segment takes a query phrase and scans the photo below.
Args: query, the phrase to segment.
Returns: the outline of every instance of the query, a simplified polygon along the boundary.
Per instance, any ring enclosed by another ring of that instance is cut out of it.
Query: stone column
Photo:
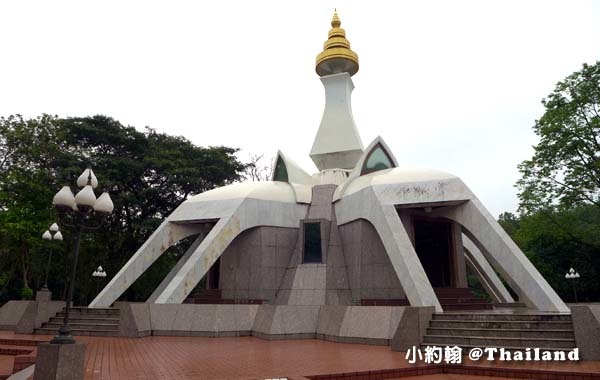
[[[85,352],[86,348],[85,344],[78,342],[74,344],[59,344],[43,343],[38,345],[36,362],[34,371],[33,380],[82,380],[84,374]]]

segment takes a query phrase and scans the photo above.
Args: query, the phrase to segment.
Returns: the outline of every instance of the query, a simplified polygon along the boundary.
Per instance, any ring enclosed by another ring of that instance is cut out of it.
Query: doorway
[[[414,230],[414,244],[416,252],[430,282],[433,287],[449,287],[453,286],[452,270],[452,257],[453,251],[451,222],[437,219],[423,219],[419,218],[413,220]]]
[[[220,269],[220,258],[221,260],[220,256],[209,270],[207,289],[219,289]]]

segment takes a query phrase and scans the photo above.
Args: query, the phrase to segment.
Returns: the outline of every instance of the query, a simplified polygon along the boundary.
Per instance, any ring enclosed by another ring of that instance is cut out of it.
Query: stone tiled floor
[[[13,368],[13,366],[14,356],[10,355],[0,355],[0,374],[10,374]]]
[[[388,347],[381,347],[331,343],[317,340],[275,341],[267,341],[251,337],[233,338],[150,337],[139,339],[107,338],[81,338],[88,344],[86,368],[86,379],[251,379],[271,377],[291,377],[318,374],[396,368],[406,366],[403,353],[392,352]]]
[[[480,376],[463,375],[455,374],[437,374],[433,375],[412,376],[393,379],[388,380],[506,380],[511,378],[502,377]]]
[[[137,339],[92,337],[76,337],[87,344],[85,378],[89,380],[109,379],[113,380],[136,379],[258,379],[278,377],[287,377],[296,380],[306,376],[339,373],[359,372],[412,367],[406,362],[404,353],[391,351],[388,347],[332,343],[319,340],[268,341],[252,337],[227,338],[173,337],[149,337]],[[468,366],[476,365],[482,368],[492,367],[545,369],[565,373],[582,372],[600,374],[600,362],[512,364],[483,362],[476,363],[465,361]],[[469,375],[447,374],[440,373],[414,378],[422,380],[447,379],[470,379]],[[14,334],[7,332],[0,332],[0,337]],[[24,338],[30,337],[26,335],[15,335]]]

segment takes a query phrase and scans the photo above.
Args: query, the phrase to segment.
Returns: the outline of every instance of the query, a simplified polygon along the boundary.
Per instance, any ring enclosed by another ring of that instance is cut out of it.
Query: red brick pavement
[[[296,380],[308,376],[329,374],[387,370],[410,367],[416,369],[405,361],[405,353],[391,351],[389,347],[333,343],[319,340],[268,341],[252,337],[207,338],[195,337],[159,337],[131,338],[78,337],[78,341],[87,343],[85,380],[162,379],[261,379],[277,377],[287,377]],[[467,367],[477,366],[481,373],[432,373],[430,379],[469,379],[469,374],[484,379],[486,368],[537,369],[556,371],[561,374],[589,373],[600,378],[600,362],[548,363],[476,363],[465,361]],[[0,336],[26,338],[31,336],[0,332]],[[430,367],[419,367],[425,370]],[[500,376],[511,376],[507,373]]]
[[[86,379],[251,379],[273,377],[295,377],[319,374],[397,368],[407,366],[403,353],[393,352],[388,347],[342,344],[313,340],[267,341],[252,337],[228,338],[168,337],[150,337],[139,339],[111,338],[95,338],[81,337],[81,341],[87,343],[86,367]]]

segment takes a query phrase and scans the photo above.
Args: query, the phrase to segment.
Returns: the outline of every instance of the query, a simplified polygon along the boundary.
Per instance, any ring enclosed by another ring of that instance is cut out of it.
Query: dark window
[[[362,175],[381,170],[388,169],[394,167],[392,161],[381,145],[378,144],[369,154],[366,159],[361,174]]]
[[[320,223],[316,222],[317,223],[304,223],[304,263],[321,263],[322,261],[321,240]]]
[[[273,179],[276,181],[288,182],[288,175],[286,166],[284,162],[281,157],[279,157],[276,164]]]

